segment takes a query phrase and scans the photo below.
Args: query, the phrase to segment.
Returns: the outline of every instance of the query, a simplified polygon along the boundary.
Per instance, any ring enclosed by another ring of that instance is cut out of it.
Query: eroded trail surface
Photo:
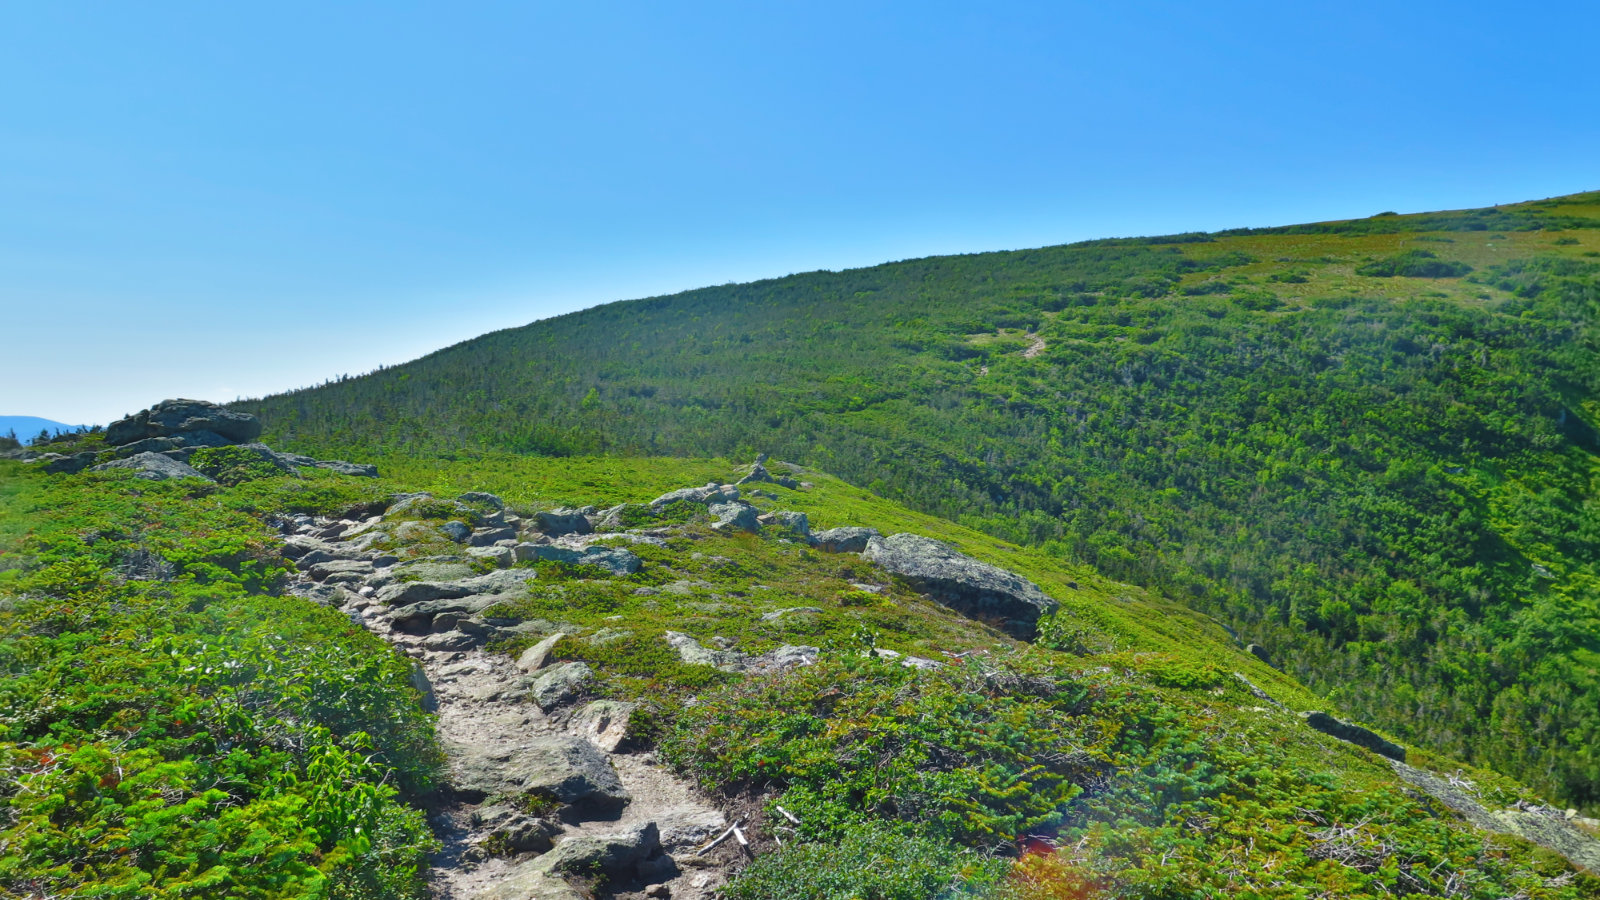
[[[696,857],[695,851],[728,827],[725,816],[647,753],[618,751],[631,705],[602,700],[579,706],[569,685],[581,679],[533,653],[516,660],[481,649],[488,639],[529,626],[498,627],[475,615],[532,573],[508,569],[482,576],[448,569],[430,574],[468,577],[418,582],[396,578],[397,558],[372,546],[383,520],[376,516],[361,521],[297,518],[283,522],[288,551],[302,569],[292,591],[339,609],[416,660],[418,686],[431,693],[438,716],[438,734],[448,757],[448,784],[439,791],[430,816],[443,847],[434,862],[430,884],[439,900],[581,900],[585,897],[710,898],[726,879],[727,850]],[[392,604],[381,600],[412,599],[420,592],[442,595],[432,601]],[[497,528],[517,530],[514,517],[506,516]]]

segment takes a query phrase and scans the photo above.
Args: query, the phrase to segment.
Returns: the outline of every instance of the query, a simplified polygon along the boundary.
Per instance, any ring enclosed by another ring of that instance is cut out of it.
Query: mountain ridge
[[[1592,523],[1596,406],[1595,303],[1600,195],[1588,194],[1495,208],[931,258],[834,273],[812,273],[614,304],[489,334],[407,364],[323,387],[236,405],[261,416],[274,442],[315,452],[745,455],[761,448],[835,473],[881,494],[1168,593],[1223,618],[1349,712],[1428,745],[1508,769],[1590,810],[1600,798],[1600,723],[1565,698],[1600,696],[1587,661],[1596,651]]]

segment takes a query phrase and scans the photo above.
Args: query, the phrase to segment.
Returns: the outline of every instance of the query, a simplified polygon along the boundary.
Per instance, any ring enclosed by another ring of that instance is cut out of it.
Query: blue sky
[[[56,2],[0,5],[0,309],[5,313],[0,412],[101,423],[171,395],[231,401],[400,362],[471,336],[602,302],[817,269],[836,269],[931,254],[1045,245],[1095,237],[1274,224],[1507,202],[1600,188],[1600,67],[1594,64],[1600,7],[1593,4],[1415,3],[811,3],[91,4]]]

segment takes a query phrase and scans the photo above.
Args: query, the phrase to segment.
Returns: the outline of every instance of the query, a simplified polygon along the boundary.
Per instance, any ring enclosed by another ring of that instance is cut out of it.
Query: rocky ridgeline
[[[188,463],[196,452],[206,448],[237,447],[258,461],[284,472],[294,472],[307,467],[322,468],[348,475],[372,477],[378,474],[375,466],[338,461],[324,461],[297,454],[281,453],[256,441],[262,426],[254,415],[231,411],[215,403],[172,398],[112,424],[103,431],[104,446],[65,454],[32,448],[8,452],[7,456],[43,465],[47,472],[60,473],[123,468],[134,469],[139,477],[155,480],[188,477],[213,480]],[[71,449],[71,442],[62,442],[62,449]]]
[[[643,562],[627,545],[657,544],[684,527],[648,517],[643,527],[623,528],[627,506],[547,509],[519,518],[494,494],[470,493],[451,499],[413,493],[330,520],[300,516],[280,521],[285,552],[300,569],[291,592],[339,609],[416,660],[415,682],[439,718],[439,735],[449,760],[449,783],[438,799],[432,820],[446,844],[433,872],[435,893],[442,898],[504,900],[582,897],[568,879],[603,873],[612,896],[711,898],[744,856],[731,838],[702,851],[736,822],[627,740],[634,703],[589,699],[596,674],[584,662],[558,662],[561,641],[605,641],[606,634],[559,622],[498,617],[504,608],[527,596],[538,569],[515,566],[546,561],[582,566],[587,577],[615,577],[638,571]],[[1023,631],[1056,604],[1029,581],[917,535],[882,535],[869,528],[839,528],[813,533],[803,512],[761,512],[742,497],[739,485],[713,484],[666,493],[647,505],[655,514],[680,501],[703,506],[714,528],[725,531],[779,529],[783,537],[832,553],[858,553],[952,606],[1006,621]],[[663,637],[685,663],[756,675],[772,674],[816,661],[819,648],[789,645],[759,656],[701,644],[687,634],[669,631]],[[491,640],[519,636],[536,640],[516,660],[483,649]],[[747,489],[773,477],[759,462],[742,482]],[[903,665],[936,666],[932,660],[901,656]]]

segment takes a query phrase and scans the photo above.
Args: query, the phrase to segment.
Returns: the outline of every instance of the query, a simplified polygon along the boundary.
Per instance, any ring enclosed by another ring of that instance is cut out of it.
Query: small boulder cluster
[[[17,456],[40,464],[50,473],[74,473],[86,470],[101,471],[124,468],[134,470],[137,477],[152,480],[195,478],[211,481],[211,477],[190,465],[194,453],[205,448],[236,447],[267,467],[288,474],[307,467],[327,469],[346,475],[376,477],[375,466],[338,461],[324,461],[297,454],[281,453],[256,441],[263,427],[255,416],[231,410],[217,404],[190,399],[170,399],[113,423],[104,430],[104,447],[63,454],[19,452]]]
[[[642,566],[638,555],[625,548],[592,545],[611,536],[595,533],[591,520],[598,510],[554,509],[519,518],[494,494],[471,492],[448,500],[425,493],[398,495],[384,507],[368,506],[351,510],[337,521],[300,516],[279,523],[287,534],[284,551],[304,574],[293,589],[312,600],[343,608],[369,628],[387,634],[406,649],[452,651],[477,647],[494,638],[556,631],[555,623],[496,618],[485,614],[493,607],[524,598],[537,570],[515,565],[545,561],[581,566],[602,577],[632,574]]]
[[[781,527],[793,537],[827,553],[858,553],[867,561],[904,580],[911,588],[962,614],[1001,623],[1003,629],[1017,637],[1032,638],[1040,617],[1055,610],[1059,605],[1031,581],[1015,573],[962,554],[943,542],[907,532],[885,536],[870,527],[845,526],[812,533],[806,513],[787,511],[763,513],[742,498],[738,485],[748,485],[752,480],[776,482],[765,466],[765,455],[755,462],[751,474],[734,485],[715,483],[672,491],[651,501],[650,508],[658,513],[670,504],[684,502],[705,505],[714,529],[757,532],[766,527]],[[723,661],[713,664],[732,670],[747,666],[766,667],[764,661]],[[692,653],[698,662],[714,651],[695,650],[684,645],[678,648],[687,662]]]

